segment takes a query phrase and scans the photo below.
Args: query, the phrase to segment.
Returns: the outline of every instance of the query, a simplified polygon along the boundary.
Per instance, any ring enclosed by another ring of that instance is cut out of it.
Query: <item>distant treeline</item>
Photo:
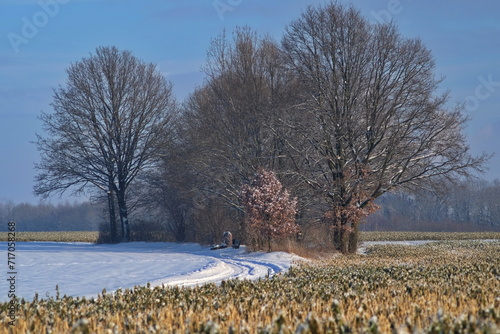
[[[410,193],[402,192],[386,194],[377,200],[380,209],[369,217],[366,224],[361,225],[362,230],[373,231],[500,231],[500,180],[488,181],[480,180],[451,186],[439,194],[428,192]],[[44,203],[36,204],[4,202],[0,202],[0,218],[2,222],[0,231],[7,231],[5,222],[16,221],[17,231],[97,231],[106,220],[105,203],[98,205],[88,202],[56,204],[58,205]],[[171,217],[166,208],[157,208],[156,212],[164,212],[156,215],[151,215],[151,211],[145,210],[137,210],[133,212],[132,222],[134,229],[163,229],[164,234],[169,236],[168,240],[176,240],[175,232],[179,228],[176,224],[177,220]],[[190,230],[196,230],[200,233],[208,227],[200,221],[193,226],[184,226]],[[192,237],[186,241],[201,241]]]
[[[95,231],[98,229],[99,221],[102,210],[89,202],[56,204],[58,205],[45,203],[33,204],[25,203],[15,204],[12,202],[0,202],[0,219],[2,222],[0,231],[6,231],[7,225],[5,222],[12,221],[16,221],[16,230],[21,232],[26,231]]]
[[[377,201],[381,208],[369,217],[367,223],[362,226],[362,230],[379,231],[465,231],[500,231],[500,180],[497,179],[491,182],[483,180],[464,182],[457,185],[451,185],[440,193],[422,192],[412,194],[402,192],[385,194]]]

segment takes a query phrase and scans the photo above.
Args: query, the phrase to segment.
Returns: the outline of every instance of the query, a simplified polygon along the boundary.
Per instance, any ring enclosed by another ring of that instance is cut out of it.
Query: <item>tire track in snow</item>
[[[155,286],[163,284],[170,286],[180,286],[191,287],[208,283],[220,283],[221,281],[236,278],[253,280],[267,276],[271,276],[288,268],[269,262],[255,261],[236,257],[232,258],[220,257],[212,257],[214,264],[198,270],[183,275],[165,279],[161,282],[156,282],[151,286]]]

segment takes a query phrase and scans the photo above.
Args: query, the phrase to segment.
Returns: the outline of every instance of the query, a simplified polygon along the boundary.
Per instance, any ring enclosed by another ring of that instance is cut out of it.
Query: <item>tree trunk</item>
[[[272,248],[271,247],[271,236],[269,233],[267,238],[268,246],[268,252],[271,252]]]
[[[109,215],[111,240],[112,243],[117,243],[118,241],[118,234],[116,220],[115,206],[114,199],[114,194],[112,189],[111,189],[107,191]]]
[[[186,238],[186,222],[184,216],[183,216],[179,218],[180,222],[179,220],[176,230],[175,237],[177,242],[185,242]]]
[[[126,202],[125,193],[124,189],[117,192],[118,205],[119,209],[120,218],[122,233],[122,242],[126,242],[130,241],[130,230],[128,218],[128,210]]]
[[[348,253],[350,254],[354,254],[357,252],[359,239],[359,221],[356,221],[352,223],[352,229],[350,234],[349,235]]]
[[[347,224],[342,224],[341,228],[340,229],[340,250],[342,254],[348,254],[349,252],[349,248],[350,230]]]
[[[333,234],[333,242],[336,248],[343,254],[352,254],[356,253],[358,245],[359,233],[359,222],[350,222],[343,218],[343,219],[335,223]]]

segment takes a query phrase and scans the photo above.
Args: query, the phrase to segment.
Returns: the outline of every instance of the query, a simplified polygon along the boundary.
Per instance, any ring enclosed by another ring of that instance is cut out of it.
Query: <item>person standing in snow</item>
[[[230,246],[232,245],[233,238],[231,232],[227,231],[226,230],[223,234],[223,244],[224,244],[229,247]]]

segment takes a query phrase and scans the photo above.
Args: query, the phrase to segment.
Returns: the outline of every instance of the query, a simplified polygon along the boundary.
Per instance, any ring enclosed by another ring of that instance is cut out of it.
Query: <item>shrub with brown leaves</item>
[[[276,176],[274,172],[265,170],[260,168],[250,183],[243,186],[241,196],[245,214],[245,221],[250,230],[254,232],[257,239],[258,247],[262,245],[263,240],[267,241],[268,251],[271,251],[271,241],[274,239],[280,239],[298,233],[300,228],[295,221],[295,216],[297,212],[297,198],[291,198],[287,190],[283,188],[281,183]]]

